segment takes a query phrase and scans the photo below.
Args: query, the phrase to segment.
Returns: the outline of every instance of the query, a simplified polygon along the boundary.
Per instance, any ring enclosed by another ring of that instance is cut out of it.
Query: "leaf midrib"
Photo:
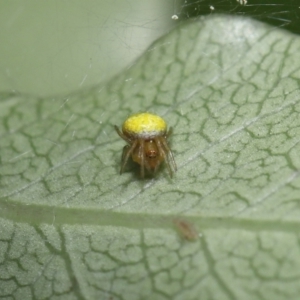
[[[173,227],[173,221],[180,216],[172,214],[156,214],[134,213],[115,212],[94,208],[87,208],[75,207],[71,208],[63,207],[55,207],[35,204],[27,205],[14,201],[4,202],[3,200],[0,204],[0,217],[8,220],[35,225],[44,224],[49,224],[54,226],[67,225],[84,225],[107,226],[113,226],[130,228],[135,229],[153,229],[158,228],[165,229]],[[255,232],[265,231],[298,233],[300,229],[300,221],[292,221],[276,219],[249,218],[233,217],[202,216],[188,215],[184,215],[179,217],[193,224],[200,234],[201,230],[214,229],[220,229],[245,230]]]

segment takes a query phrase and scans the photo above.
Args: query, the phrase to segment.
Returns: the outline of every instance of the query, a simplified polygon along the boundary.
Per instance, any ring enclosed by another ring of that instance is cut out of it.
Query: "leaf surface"
[[[64,97],[41,99],[35,97],[2,93],[0,105],[1,164],[0,173],[0,296],[10,299],[123,299],[297,299],[300,291],[300,250],[299,243],[300,213],[299,146],[300,120],[299,115],[300,37],[249,19],[225,16],[209,17],[182,25],[157,42],[129,69],[107,83]],[[171,141],[179,171],[170,179],[166,169],[162,168],[155,178],[143,180],[138,178],[138,169],[129,167],[123,175],[119,176],[120,158],[124,143],[114,131],[113,124],[120,126],[129,115],[141,111],[149,111],[162,116],[175,129]],[[199,232],[199,237],[193,243],[182,239],[176,230],[178,217]]]

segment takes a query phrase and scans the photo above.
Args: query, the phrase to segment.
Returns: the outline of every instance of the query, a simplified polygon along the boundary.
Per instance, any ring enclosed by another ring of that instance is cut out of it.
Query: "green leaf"
[[[299,157],[300,123],[299,113],[300,51],[299,37],[248,19],[219,15],[184,24],[157,42],[127,71],[105,84],[64,97],[41,99],[23,95],[1,94],[0,111],[1,123],[0,214],[1,218],[0,247],[0,296],[4,299],[216,299],[298,299],[300,291],[300,253],[299,240],[300,220],[300,161]],[[173,178],[169,177],[166,168],[162,168],[154,179],[140,180],[137,169],[131,168],[119,176],[120,158],[124,143],[114,131],[113,125],[121,125],[129,114],[147,110],[160,115],[173,127],[172,146],[179,170]],[[181,229],[185,235],[191,225],[200,235],[192,242],[185,240],[177,232]]]

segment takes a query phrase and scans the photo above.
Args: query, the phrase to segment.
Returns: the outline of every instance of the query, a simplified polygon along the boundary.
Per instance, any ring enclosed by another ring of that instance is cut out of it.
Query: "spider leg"
[[[153,171],[150,166],[146,158],[145,160],[145,164],[146,170],[150,173]],[[155,168],[154,173],[156,172],[157,168]]]
[[[121,162],[121,167],[120,174],[122,174],[128,159],[128,157],[126,161],[125,160],[126,154],[127,154],[130,148],[130,146],[129,145],[125,145],[123,148]]]
[[[136,139],[130,146],[128,145],[123,148],[122,161],[120,172],[120,174],[122,174],[129,158],[132,153],[136,147],[138,143],[138,142]]]
[[[173,127],[170,127],[168,131],[165,136],[166,139],[170,137],[173,133]]]
[[[118,135],[124,140],[130,144],[133,142],[126,136],[122,133],[116,125],[114,125],[114,127]]]
[[[166,162],[167,167],[170,175],[172,178],[173,173],[169,159],[168,155],[166,151],[162,142],[164,139],[164,137],[158,137],[160,138],[155,138],[154,140],[156,144],[157,148],[160,156],[161,154]],[[157,170],[158,166],[158,164],[156,168]]]
[[[165,137],[165,139],[162,139],[163,146],[164,146],[168,154],[168,158],[172,165],[175,171],[177,171],[177,168],[176,163],[174,158],[173,153],[166,142],[166,139],[170,137],[173,133],[173,127],[170,127]]]
[[[161,142],[163,147],[167,153],[167,161],[170,168],[171,164],[172,166],[175,172],[176,170],[177,172],[177,168],[175,160],[173,154],[166,141],[165,138],[160,138],[160,142]],[[168,133],[169,134],[170,130]]]
[[[144,178],[145,172],[145,147],[144,140],[142,139],[136,140],[137,143],[139,143],[139,151],[138,155],[140,160],[141,170],[141,178]]]

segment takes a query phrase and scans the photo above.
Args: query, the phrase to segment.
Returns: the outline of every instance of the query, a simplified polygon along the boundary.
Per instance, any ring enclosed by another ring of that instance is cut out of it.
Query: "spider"
[[[122,124],[122,133],[116,125],[114,127],[119,136],[128,143],[123,149],[120,174],[122,174],[130,156],[131,156],[133,161],[141,165],[140,174],[143,179],[145,175],[145,169],[152,174],[156,173],[160,165],[164,161],[166,161],[167,167],[171,178],[173,174],[177,169],[176,164],[171,150],[168,145],[167,139],[172,133],[172,127],[167,132],[167,126],[165,121],[160,117],[156,115],[148,113],[139,113],[131,116]]]

